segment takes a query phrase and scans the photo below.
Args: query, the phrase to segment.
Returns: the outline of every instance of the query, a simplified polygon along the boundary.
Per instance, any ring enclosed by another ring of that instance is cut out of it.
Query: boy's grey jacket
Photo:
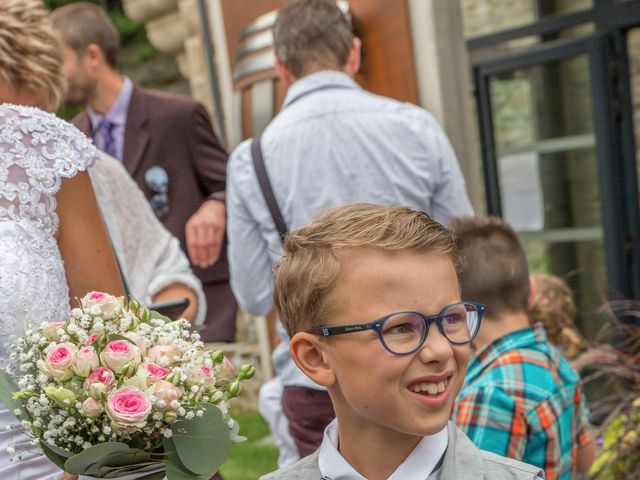
[[[481,479],[494,480],[533,480],[545,478],[542,469],[511,459],[503,457],[478,449],[460,429],[449,421],[448,430],[448,446],[440,469],[429,476],[427,480],[477,480]],[[317,451],[294,464],[261,477],[260,480],[322,480],[322,475],[318,466],[319,449]]]

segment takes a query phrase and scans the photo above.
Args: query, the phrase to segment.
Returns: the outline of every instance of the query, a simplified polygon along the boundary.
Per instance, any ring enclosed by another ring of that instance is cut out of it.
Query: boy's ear
[[[320,385],[327,387],[331,386],[335,380],[334,373],[327,362],[327,358],[323,343],[318,336],[305,332],[298,332],[291,338],[289,346],[290,354],[297,366],[311,379]]]

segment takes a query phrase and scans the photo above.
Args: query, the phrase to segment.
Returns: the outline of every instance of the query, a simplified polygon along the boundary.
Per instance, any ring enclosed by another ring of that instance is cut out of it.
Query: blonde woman
[[[43,110],[54,111],[61,96],[62,60],[48,20],[48,13],[39,0],[1,0],[0,5],[0,105],[0,162],[0,365],[12,363],[9,353],[9,343],[29,329],[43,322],[64,320],[69,313],[71,300],[91,290],[107,291],[117,295],[124,294],[118,270],[86,169],[98,156],[96,149],[77,129]],[[43,455],[37,453],[15,423],[15,417],[2,406],[0,413],[0,479],[56,480],[64,474]],[[12,456],[21,456],[21,461],[12,461]],[[31,105],[37,108],[12,104]]]

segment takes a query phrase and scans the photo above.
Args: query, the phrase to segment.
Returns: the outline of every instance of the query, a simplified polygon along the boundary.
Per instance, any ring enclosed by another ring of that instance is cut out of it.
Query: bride
[[[51,84],[52,79],[62,79],[60,54],[48,24],[48,13],[38,0],[3,0],[0,4],[0,103],[10,102],[0,106],[0,367],[8,364],[10,343],[28,330],[44,322],[64,320],[70,311],[70,299],[81,298],[87,291],[96,290],[122,295],[123,291],[115,259],[96,202],[86,169],[99,155],[90,141],[71,125],[40,109],[9,104],[35,105],[50,111],[56,109],[62,85]],[[29,449],[29,439],[17,427],[7,430],[6,426],[16,424],[16,418],[0,403],[0,478],[16,480],[58,480],[63,473],[44,456],[36,453],[26,453],[20,461],[12,461],[10,453]]]

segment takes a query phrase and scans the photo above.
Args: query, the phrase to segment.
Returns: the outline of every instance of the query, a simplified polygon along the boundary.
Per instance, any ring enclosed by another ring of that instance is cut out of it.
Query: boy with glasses
[[[477,333],[485,305],[461,300],[456,272],[457,254],[453,233],[423,213],[404,207],[385,207],[368,204],[353,204],[327,210],[307,226],[294,231],[285,238],[285,255],[276,267],[274,296],[278,313],[291,338],[290,352],[298,367],[310,378],[328,389],[337,417],[327,428],[320,449],[295,464],[268,475],[263,479],[391,479],[395,480],[456,479],[543,479],[542,471],[534,467],[478,450],[449,420],[455,398],[462,385],[470,352],[470,342]]]
[[[535,285],[530,279],[525,252],[514,230],[498,217],[460,219],[453,223],[460,250],[462,265],[459,275],[461,291],[465,297],[488,303],[490,309],[474,341],[475,351],[456,408],[454,418],[459,426],[479,448],[532,464],[544,469],[547,479],[571,480],[577,471],[587,471],[595,455],[595,442],[591,435],[588,416],[579,378],[559,351],[550,344],[542,324],[529,325],[528,311],[533,302]]]

